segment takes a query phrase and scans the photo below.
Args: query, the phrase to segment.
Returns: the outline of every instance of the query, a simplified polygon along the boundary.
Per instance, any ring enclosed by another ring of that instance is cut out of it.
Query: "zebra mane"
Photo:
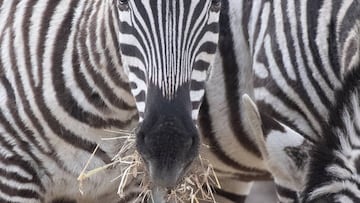
[[[314,188],[318,188],[331,182],[339,178],[342,179],[358,179],[357,172],[360,168],[358,168],[356,153],[354,155],[354,150],[358,150],[360,146],[360,63],[357,67],[350,70],[346,76],[345,75],[343,86],[336,91],[336,102],[331,111],[328,122],[323,126],[324,132],[322,137],[310,151],[310,158],[311,156],[310,167],[308,171],[306,188],[303,192],[305,202],[315,199],[327,191],[325,190],[314,190]],[[346,168],[346,170],[340,170],[340,168]]]
[[[324,140],[327,140],[327,146],[336,146],[332,144],[340,145],[338,137],[342,135],[347,137],[354,134],[360,134],[360,70],[360,63],[355,68],[351,69],[346,75],[344,79],[344,82],[341,88],[337,90],[335,94],[336,102],[332,109],[330,113],[329,118],[327,125],[323,127],[324,131]]]

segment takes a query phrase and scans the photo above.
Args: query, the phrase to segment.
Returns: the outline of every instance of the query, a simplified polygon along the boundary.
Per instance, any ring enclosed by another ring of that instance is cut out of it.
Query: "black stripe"
[[[199,60],[197,60],[194,64],[194,66],[193,64],[195,70],[202,71],[207,71],[210,65],[207,61]]]
[[[10,196],[26,198],[32,199],[30,198],[36,199],[42,201],[43,199],[43,198],[40,194],[35,191],[28,189],[20,189],[6,185],[1,182],[0,183],[0,190],[1,192],[6,194]]]
[[[16,0],[12,1],[12,4],[10,8],[9,15],[5,18],[7,19],[3,21],[6,23],[2,26],[4,26],[4,30],[0,30],[1,37],[0,35],[0,41],[2,41],[5,34],[5,33],[9,27],[13,24],[13,20],[15,19],[14,16],[15,15],[17,6],[20,1],[21,0]]]
[[[43,78],[42,76],[42,72],[44,56],[46,39],[47,39],[47,33],[50,26],[50,22],[54,13],[56,8],[61,1],[48,1],[47,4],[46,8],[42,16],[41,17],[41,26],[39,32],[38,30],[39,36],[37,48],[37,53],[36,53],[38,64],[38,77],[41,82]]]
[[[97,51],[98,49],[96,45],[97,40],[98,42],[97,29],[97,22],[98,14],[100,10],[100,6],[102,6],[102,1],[97,1],[99,2],[94,2],[95,6],[92,6],[91,11],[91,16],[86,23],[86,26],[88,30],[88,36],[90,41],[90,45],[89,54],[92,55],[95,60],[96,65],[100,67],[100,53]]]
[[[294,203],[298,203],[299,202],[299,198],[297,192],[294,191],[288,188],[286,188],[277,184],[274,186],[276,186],[276,190],[277,194],[281,197],[286,197],[284,198],[291,199]]]
[[[241,26],[242,24],[242,29],[244,36],[246,42],[250,42],[249,39],[248,25],[250,21],[250,19],[252,8],[253,1],[243,1],[242,6],[242,21]]]
[[[133,66],[129,66],[129,71],[134,74],[140,79],[145,82],[147,81],[147,79],[144,71],[137,67]]]
[[[145,102],[146,96],[145,91],[142,90],[138,95],[136,95],[135,99],[136,97],[136,101],[139,101],[137,102],[141,101]]]
[[[232,177],[230,178],[238,180],[242,182],[262,181],[267,181],[272,180],[272,176],[271,175],[269,172],[265,173],[264,172],[260,173],[241,173],[240,171],[237,173],[236,173],[225,171],[220,170],[215,168],[216,169],[214,169],[217,175],[223,175],[227,177]]]
[[[320,10],[325,3],[324,0],[319,0],[315,1],[307,1],[307,25],[309,29],[307,29],[309,40],[309,46],[315,66],[324,79],[326,85],[333,89],[335,88],[331,82],[329,78],[326,73],[325,68],[332,68],[330,67],[323,67],[322,63],[319,51],[320,50],[318,49],[322,47],[317,47],[316,40],[318,34],[320,34],[321,33],[317,33],[317,29],[320,25],[322,23],[321,21],[319,25],[319,18]],[[327,36],[321,36],[324,37],[329,37]]]
[[[64,197],[62,198],[57,198],[51,201],[51,203],[77,203],[77,201],[73,199],[69,199],[69,198]]]
[[[216,194],[226,198],[226,199],[230,200],[235,203],[244,203],[247,196],[244,195],[240,195],[228,192],[224,190],[218,188],[214,188],[214,190]]]
[[[235,51],[233,45],[233,36],[230,27],[229,10],[229,6],[227,1],[222,1],[223,9],[220,15],[220,25],[221,23],[220,31],[219,48],[221,56],[222,56],[224,80],[225,84],[226,99],[229,110],[229,114],[230,126],[235,135],[238,140],[246,150],[255,155],[261,158],[261,153],[257,147],[247,136],[245,132],[242,127],[239,102],[240,101],[239,88],[239,80],[238,76],[239,72],[239,66],[236,61]]]
[[[354,201],[352,202],[360,202],[360,197],[359,199],[358,194],[354,194],[352,191],[348,190],[344,190],[340,193],[348,197],[350,199]],[[359,189],[359,186],[358,187]]]
[[[336,22],[332,21],[329,27],[329,35],[328,42],[330,46],[329,53],[330,59],[332,59],[335,66],[336,70],[340,71],[340,69],[343,64],[340,65],[340,59],[344,58],[348,54],[354,55],[360,53],[348,52],[344,55],[340,52],[343,51],[344,45],[346,40],[350,40],[349,37],[351,36],[357,41],[357,45],[359,44],[358,35],[354,35],[349,32],[355,31],[353,29],[359,29],[358,23],[358,19],[360,19],[360,1],[352,1],[352,2],[347,11],[344,17],[342,22],[337,22],[338,18],[336,18]],[[335,1],[333,4],[334,9],[332,14],[336,17],[341,5],[343,6],[341,1],[339,2]],[[343,67],[348,70],[355,67],[347,67]],[[339,27],[335,26],[339,24],[341,25]],[[340,72],[338,75],[340,76]]]
[[[204,99],[204,100],[200,108],[199,117],[199,123],[201,132],[205,139],[206,139],[210,142],[211,150],[214,155],[227,165],[232,167],[241,171],[259,173],[265,174],[267,172],[245,166],[231,159],[222,148],[218,142],[218,141],[215,136],[215,134],[213,130],[211,117],[209,113],[209,105],[205,94]]]
[[[260,30],[261,26],[257,26],[260,25],[261,25],[261,15],[264,8],[265,3],[269,1],[263,0],[259,0],[257,1],[262,1],[262,3],[260,5],[258,17],[256,18],[256,22],[253,22],[254,25],[257,25],[254,29],[254,33],[249,33],[249,35],[253,35],[253,41],[249,43],[255,45],[256,44],[256,40],[258,39],[260,32]],[[248,25],[248,22],[243,25],[244,30],[247,30],[247,27],[245,29],[244,26],[249,26]],[[252,7],[248,9],[251,10],[253,9],[253,4]]]
[[[193,50],[198,52],[195,53],[193,52],[190,53],[191,56],[196,56],[202,52],[204,52],[210,54],[215,54],[217,49],[217,44],[213,42],[207,41],[209,42],[206,42],[200,45],[199,49]],[[201,36],[197,38],[197,43],[199,43],[202,38],[201,37],[203,36]],[[193,44],[194,48],[197,47],[197,44]],[[209,66],[208,64],[207,68]],[[204,32],[206,32],[205,30]],[[207,63],[206,61],[205,63]]]
[[[191,87],[190,87],[192,91],[195,91],[204,90],[205,86],[205,81],[200,82],[195,80],[191,80],[191,84],[190,82]]]
[[[120,53],[119,35],[119,31],[120,19],[119,14],[117,9],[112,9],[110,15],[109,13],[108,24],[109,31],[111,34],[113,43],[114,42],[116,42],[117,43],[113,45],[115,46],[117,51],[116,54],[117,57],[115,58],[119,61],[119,65],[122,66],[124,66],[123,65]],[[105,43],[105,41],[101,41],[103,42],[101,43]],[[116,6],[112,7],[115,8],[115,7]],[[102,45],[105,46],[105,44]],[[105,38],[103,39],[105,40]]]

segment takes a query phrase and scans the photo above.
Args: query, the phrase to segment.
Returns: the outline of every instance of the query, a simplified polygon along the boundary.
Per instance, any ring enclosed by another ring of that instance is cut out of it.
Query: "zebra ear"
[[[256,144],[259,148],[262,155],[266,157],[267,153],[266,150],[264,137],[262,127],[262,122],[260,114],[256,105],[252,100],[249,95],[245,94],[242,97],[242,99],[245,122],[244,124],[247,125],[250,136],[254,141],[255,139]]]
[[[249,96],[244,95],[242,99],[244,108],[245,120],[250,130],[249,134],[256,142],[270,171],[278,184],[292,188],[297,188],[301,185],[304,185],[305,180],[308,168],[309,158],[309,151],[311,148],[311,144],[299,133],[287,126],[264,114],[259,113],[259,111],[256,105]]]

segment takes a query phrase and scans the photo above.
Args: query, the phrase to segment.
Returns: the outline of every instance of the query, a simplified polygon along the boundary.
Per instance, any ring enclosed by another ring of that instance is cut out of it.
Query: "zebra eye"
[[[220,11],[221,7],[221,0],[212,0],[211,5],[211,11],[215,11],[216,12]]]
[[[129,0],[118,0],[118,6],[120,10],[124,11],[129,9],[129,4],[128,6]]]

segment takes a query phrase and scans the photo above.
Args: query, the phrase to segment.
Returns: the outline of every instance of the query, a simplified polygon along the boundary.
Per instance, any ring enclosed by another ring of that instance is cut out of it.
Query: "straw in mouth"
[[[84,168],[81,172],[78,178],[79,184],[79,189],[82,194],[83,185],[85,180],[98,173],[112,166],[121,165],[119,175],[112,180],[115,181],[119,180],[118,194],[122,199],[126,193],[125,188],[132,180],[137,179],[141,180],[139,187],[141,187],[141,191],[134,202],[147,202],[147,200],[152,200],[152,202],[164,202],[186,203],[184,202],[199,203],[200,201],[211,202],[216,202],[213,192],[213,187],[221,188],[220,184],[213,167],[209,161],[205,159],[200,155],[194,162],[188,176],[184,177],[177,187],[169,191],[157,187],[151,186],[142,160],[135,148],[135,135],[134,131],[118,130],[105,130],[106,132],[118,135],[118,137],[102,139],[105,141],[117,139],[123,139],[123,144],[118,153],[114,157],[111,163],[95,169],[89,170],[88,169],[89,164],[94,156],[98,147],[94,151],[87,162]]]

